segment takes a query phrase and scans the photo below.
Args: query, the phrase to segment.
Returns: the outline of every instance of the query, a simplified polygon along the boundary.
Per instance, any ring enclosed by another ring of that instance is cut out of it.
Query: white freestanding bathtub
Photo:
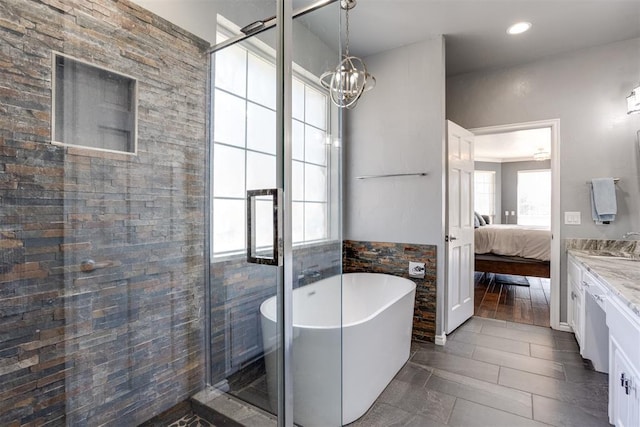
[[[328,427],[353,422],[364,414],[409,358],[415,293],[415,284],[408,279],[384,274],[362,273],[350,273],[321,280],[293,291],[293,396],[294,422],[305,427],[317,426]],[[277,409],[276,300],[274,296],[263,302],[260,308],[268,388],[272,409]]]

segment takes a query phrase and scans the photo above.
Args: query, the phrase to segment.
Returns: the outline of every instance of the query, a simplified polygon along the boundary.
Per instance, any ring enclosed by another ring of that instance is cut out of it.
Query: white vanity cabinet
[[[568,258],[568,268],[567,272],[568,278],[568,321],[575,335],[577,342],[582,350],[584,331],[584,293],[582,285],[582,280],[583,270],[574,258],[570,255]]]
[[[591,361],[595,370],[604,373],[609,373],[609,332],[606,320],[606,300],[611,296],[607,286],[588,271],[582,270],[582,276],[583,298],[583,319],[582,342],[580,347],[582,357]]]
[[[606,317],[609,330],[609,421],[617,427],[640,426],[640,322],[637,316],[616,297],[611,297],[606,300]]]

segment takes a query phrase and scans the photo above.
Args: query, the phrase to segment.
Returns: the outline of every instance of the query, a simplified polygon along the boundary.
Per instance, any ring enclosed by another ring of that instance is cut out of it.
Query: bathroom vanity
[[[576,250],[568,250],[567,280],[568,288],[568,322],[573,329],[583,357],[591,360],[596,370],[609,373],[609,421],[616,426],[640,426],[640,261],[629,256],[610,253]]]

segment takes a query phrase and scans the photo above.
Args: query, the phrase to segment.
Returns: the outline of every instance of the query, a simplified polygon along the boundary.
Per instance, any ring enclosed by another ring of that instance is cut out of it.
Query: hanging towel
[[[594,222],[607,224],[614,220],[617,213],[617,208],[614,178],[599,178],[597,179],[592,179],[591,192],[592,215]]]

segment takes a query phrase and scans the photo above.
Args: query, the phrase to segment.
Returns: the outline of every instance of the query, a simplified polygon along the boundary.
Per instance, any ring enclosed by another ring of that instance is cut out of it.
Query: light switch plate
[[[567,225],[580,225],[581,223],[581,212],[565,212],[565,219],[564,223]]]

